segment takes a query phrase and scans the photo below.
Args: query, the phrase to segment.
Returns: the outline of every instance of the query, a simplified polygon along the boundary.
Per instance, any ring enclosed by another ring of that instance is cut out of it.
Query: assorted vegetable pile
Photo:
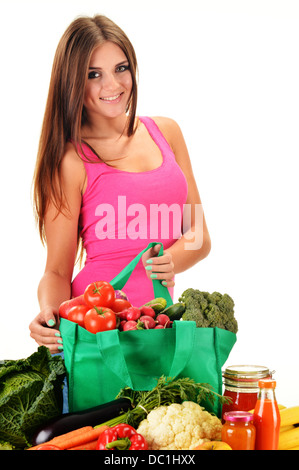
[[[140,307],[133,306],[129,301],[126,295],[123,291],[115,290],[110,283],[103,281],[98,281],[88,285],[83,295],[64,302],[60,305],[59,313],[61,317],[77,323],[82,327],[94,334],[100,332],[118,328],[120,331],[169,328],[172,326],[173,321],[180,318],[185,309],[184,304],[178,303],[167,308],[167,301],[163,298],[156,298]]]
[[[167,409],[170,414],[173,406],[178,405],[191,410],[191,400],[195,407],[184,420],[190,435],[194,426],[199,426],[195,432],[197,437],[196,442],[207,440],[217,435],[221,424],[219,419],[203,409],[199,404],[206,399],[212,402],[220,396],[213,391],[212,387],[207,384],[195,383],[191,378],[172,379],[164,377],[160,377],[155,388],[148,391],[135,391],[129,388],[122,389],[114,401],[101,406],[96,409],[83,411],[79,413],[70,413],[59,418],[41,427],[36,434],[28,450],[45,450],[54,446],[53,450],[144,450],[161,447],[163,443],[158,443],[151,435],[150,430],[142,432],[140,426],[145,426],[146,421],[154,410]],[[184,433],[180,427],[178,414],[178,422],[172,427],[173,439],[177,437],[178,442],[183,439]],[[112,418],[107,420],[106,408],[109,408]],[[185,436],[185,445],[187,445],[187,436]],[[220,399],[224,402],[225,398],[221,396]],[[98,424],[93,426],[96,419]],[[65,433],[60,431],[65,428]],[[196,409],[198,415],[194,414]]]
[[[165,298],[156,298],[140,307],[132,306],[124,291],[116,291],[107,281],[99,281],[90,284],[82,295],[62,303],[59,309],[60,316],[76,323],[85,328],[92,333],[96,333],[117,328],[121,331],[148,329],[154,329],[171,328],[174,320],[195,321],[197,327],[216,327],[237,333],[238,325],[234,315],[234,300],[227,294],[202,292],[197,289],[190,288],[184,291],[179,298],[177,303],[168,307]]]
[[[63,381],[66,375],[63,359],[59,356],[52,356],[47,348],[41,346],[30,358],[14,361],[5,361],[0,366],[0,449],[57,450],[186,450],[198,448],[206,442],[212,442],[221,440],[221,422],[218,417],[205,410],[203,406],[209,402],[213,405],[216,399],[222,404],[228,399],[216,393],[209,384],[197,383],[189,377],[179,378],[160,377],[152,391],[135,391],[129,388],[122,389],[114,400],[94,408],[74,413],[62,414],[62,395]],[[195,321],[197,327],[217,327],[237,332],[238,327],[234,315],[234,303],[230,296],[215,292],[211,294],[188,288],[174,305],[168,306],[165,298],[155,298],[140,307],[132,305],[124,292],[115,289],[105,280],[88,285],[83,295],[63,302],[59,309],[60,316],[79,325],[94,334],[117,328],[121,331],[171,328],[175,320]]]
[[[185,401],[192,401],[198,404],[209,402],[214,405],[215,400],[219,399],[220,403],[227,403],[228,399],[217,394],[209,384],[201,383],[197,383],[192,379],[188,377],[178,378],[168,378],[163,376],[158,379],[157,384],[154,388],[148,391],[137,391],[127,387],[121,390],[116,398],[125,398],[130,400],[132,407],[127,411],[108,421],[101,423],[109,426],[113,426],[121,423],[125,423],[129,424],[135,428],[146,418],[151,411],[161,406],[168,406],[175,403],[181,404]]]
[[[40,346],[38,351],[26,359],[14,361],[5,361],[0,367],[0,409],[1,413],[0,430],[0,449],[57,450],[141,450],[163,448],[165,443],[152,434],[151,426],[145,429],[147,420],[151,420],[153,411],[172,413],[172,407],[176,406],[177,422],[173,423],[173,429],[167,434],[172,436],[173,441],[169,446],[182,446],[176,448],[188,448],[188,437],[193,433],[196,438],[196,443],[215,437],[220,422],[218,418],[203,409],[199,404],[209,401],[213,404],[217,397],[223,404],[227,399],[217,394],[209,384],[197,383],[187,377],[179,379],[160,377],[155,388],[148,391],[135,391],[129,388],[122,389],[113,401],[88,410],[72,413],[62,414],[62,392],[65,369],[61,356],[52,356],[46,347]],[[188,407],[194,406],[193,412],[189,413],[190,422],[182,430],[181,415],[178,411],[181,405],[186,414]],[[190,446],[196,445],[194,439],[190,441]],[[198,417],[194,411],[198,410]]]
[[[204,409],[203,404],[210,400],[212,405],[217,398],[223,404],[230,399],[218,395],[209,384],[197,383],[188,377],[174,378],[160,377],[153,389],[146,391],[136,391],[127,387],[121,390],[115,400],[91,409],[73,413],[61,414],[62,384],[65,372],[63,362],[60,356],[51,357],[46,347],[39,347],[37,352],[26,359],[14,361],[5,361],[0,366],[0,449],[53,450],[215,450],[232,450],[221,438],[222,423],[219,418]],[[289,408],[279,405],[281,423],[278,450],[299,450],[299,405]]]

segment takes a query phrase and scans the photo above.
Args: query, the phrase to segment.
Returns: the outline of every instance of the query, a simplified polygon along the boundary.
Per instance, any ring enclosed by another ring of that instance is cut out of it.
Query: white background
[[[135,47],[139,64],[139,115],[166,115],[177,120],[183,130],[190,154],[212,240],[212,251],[206,259],[176,279],[176,298],[188,287],[229,293],[235,300],[235,310],[239,325],[238,340],[226,364],[260,364],[276,371],[278,401],[288,406],[299,405],[298,338],[298,263],[299,259],[298,240],[298,178],[299,72],[299,2],[287,0],[205,0],[152,0],[146,3],[135,0],[80,0],[1,0],[1,74],[0,79],[1,131],[1,294],[0,359],[28,357],[38,347],[30,337],[28,325],[39,310],[36,294],[37,286],[44,269],[45,251],[40,242],[32,211],[31,184],[39,136],[55,49],[60,38],[69,23],[78,15],[102,13],[110,17],[125,30]]]

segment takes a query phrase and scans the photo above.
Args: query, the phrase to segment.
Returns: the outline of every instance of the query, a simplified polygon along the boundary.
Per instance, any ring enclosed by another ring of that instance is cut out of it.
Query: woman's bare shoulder
[[[164,136],[173,150],[176,147],[180,141],[183,142],[184,138],[180,127],[178,123],[173,119],[168,117],[154,116],[156,117],[152,117],[152,118],[157,125]]]
[[[78,184],[81,191],[84,189],[86,178],[86,173],[83,161],[77,152],[72,142],[67,142],[64,149],[64,154],[62,160],[61,166],[62,176],[67,179],[70,177],[74,184]]]
[[[177,122],[173,119],[169,117],[159,116],[158,116],[151,117],[157,125],[161,130],[162,131],[170,132],[174,132],[175,130],[179,129],[179,126]]]
[[[68,141],[65,145],[64,150],[63,161],[69,162],[73,162],[74,164],[78,163],[77,164],[81,161],[82,165],[83,163],[79,155],[78,154],[74,145],[71,141]]]

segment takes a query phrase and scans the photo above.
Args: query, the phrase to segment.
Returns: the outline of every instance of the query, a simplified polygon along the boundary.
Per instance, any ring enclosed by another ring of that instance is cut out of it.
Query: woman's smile
[[[105,97],[100,97],[100,101],[101,100],[109,104],[118,103],[121,99],[124,93],[124,91],[113,96]]]

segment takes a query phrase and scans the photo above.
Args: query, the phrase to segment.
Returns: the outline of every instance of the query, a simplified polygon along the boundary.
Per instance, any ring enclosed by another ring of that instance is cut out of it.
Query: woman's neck
[[[124,114],[115,118],[104,118],[98,117],[95,119],[89,119],[82,129],[82,135],[83,139],[99,139],[103,141],[108,141],[115,140],[126,134],[126,131],[125,133],[128,117]]]

